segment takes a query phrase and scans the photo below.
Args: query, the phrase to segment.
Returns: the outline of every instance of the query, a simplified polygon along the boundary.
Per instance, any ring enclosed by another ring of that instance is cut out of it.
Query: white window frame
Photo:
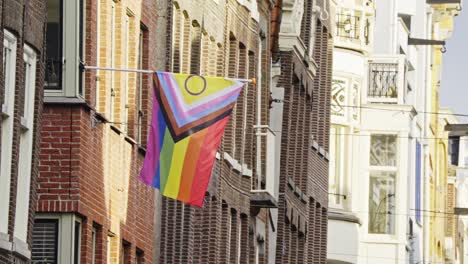
[[[334,172],[334,176],[330,174],[330,182],[329,187],[330,197],[329,195],[330,207],[340,209],[344,209],[346,201],[344,197],[346,197],[345,187],[347,182],[345,176],[347,175],[346,170],[346,160],[345,156],[347,152],[348,153],[345,135],[346,135],[346,127],[338,125],[332,125],[330,129],[331,133],[330,134],[330,172]],[[332,184],[332,176],[336,179],[335,183],[336,187],[331,190]]]
[[[62,80],[61,89],[59,90],[44,89],[44,96],[67,97],[82,97],[79,95],[80,75],[80,69],[79,71],[80,62],[80,1],[75,1],[63,0],[62,21],[63,26],[62,37]],[[83,1],[83,10],[86,10],[85,1]],[[85,25],[83,25],[83,35],[86,32]],[[85,53],[85,45],[83,45],[83,53]],[[83,17],[83,24],[87,20]]]
[[[8,234],[9,203],[10,201],[10,187],[11,177],[13,129],[14,117],[15,91],[16,69],[16,64],[17,38],[10,32],[4,29],[4,47],[11,51],[7,54],[4,53],[5,76],[5,89],[4,104],[2,104],[2,115],[1,146],[0,177],[0,233]]]
[[[140,146],[142,142],[142,136],[143,114],[143,105],[142,107],[143,97],[142,93],[143,91],[143,76],[144,75],[140,74],[137,76],[138,80],[138,81],[136,93],[138,93],[137,97],[138,96],[136,104],[137,104],[138,117],[137,120],[138,120],[137,125],[138,123],[137,130],[137,142]],[[138,57],[138,68],[141,69],[143,68],[144,50],[145,46],[144,45],[144,32],[145,32],[142,26],[140,26],[139,36]]]
[[[110,67],[115,68],[115,57],[116,35],[116,4],[113,0],[111,3],[111,21],[110,25],[111,31],[111,40],[110,61]],[[110,121],[114,121],[115,114],[114,112],[115,108],[114,103],[115,105],[115,71],[112,71],[108,74],[110,74],[110,100],[108,112]],[[106,100],[107,102],[107,97]]]
[[[25,66],[24,73],[24,110],[23,115],[21,118],[21,130],[19,148],[18,171],[17,191],[16,200],[16,206],[14,232],[14,237],[19,240],[25,242],[27,241],[30,199],[31,175],[32,154],[33,146],[35,93],[36,89],[36,68],[37,56],[35,51],[27,45],[24,45],[24,51],[23,58]]]
[[[111,234],[109,234],[108,233],[106,242],[107,252],[107,263],[113,263],[111,262],[112,258],[111,254],[112,248],[112,241],[114,238],[115,237]]]
[[[68,213],[62,214],[36,214],[36,219],[43,219],[58,220],[58,232],[57,259],[57,263],[74,263],[74,259],[75,223],[76,222],[80,223],[81,228],[80,232],[80,236],[81,236],[83,227],[82,219],[76,215]],[[80,257],[81,241],[81,237],[80,237],[79,241],[80,245],[78,245],[78,264],[81,262]]]
[[[96,18],[96,38],[97,40],[96,45],[97,57],[96,59],[97,65],[100,65],[101,54],[100,49],[101,45],[100,44],[102,31],[101,33],[101,19],[100,15],[97,15]],[[100,71],[98,70],[96,71],[95,86],[95,108],[99,113],[101,109],[100,106],[101,99],[100,94]],[[96,12],[97,14],[101,14],[101,5],[100,0],[96,1]]]
[[[395,192],[393,197],[394,201],[394,212],[397,212],[398,203],[397,202],[398,194],[399,168],[399,151],[400,145],[399,134],[394,133],[376,132],[370,134],[369,139],[369,159],[367,160],[368,166],[368,180],[367,189],[369,192],[370,185],[371,173],[375,172],[394,173],[394,190]],[[395,166],[379,166],[371,165],[370,158],[370,153],[372,146],[372,136],[392,136],[396,137],[396,141],[395,158],[396,162]],[[394,223],[394,233],[369,233],[370,218],[369,220],[370,210],[367,215],[367,233],[371,236],[390,237],[394,237],[398,235],[398,218],[396,214],[392,215]],[[369,208],[369,193],[367,199],[367,208]]]
[[[122,126],[124,133],[128,133],[129,109],[129,90],[130,92],[129,86],[130,82],[129,81],[131,73],[127,72],[124,74],[125,78],[123,90],[120,94],[124,97],[121,100],[121,105],[123,120],[121,121],[123,124]],[[133,17],[128,9],[125,18],[125,24],[124,47],[125,54],[124,63],[124,68],[128,69],[130,64],[130,37],[131,23],[130,21]]]

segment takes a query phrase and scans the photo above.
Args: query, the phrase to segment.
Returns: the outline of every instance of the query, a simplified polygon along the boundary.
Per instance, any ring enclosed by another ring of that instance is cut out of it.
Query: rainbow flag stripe
[[[146,184],[159,189],[162,195],[193,205],[201,207],[209,182],[216,157],[216,153],[231,112],[243,86],[242,83],[222,78],[183,74],[176,74],[164,72],[153,73],[153,107],[150,131],[148,139],[147,150],[140,176],[140,180]]]

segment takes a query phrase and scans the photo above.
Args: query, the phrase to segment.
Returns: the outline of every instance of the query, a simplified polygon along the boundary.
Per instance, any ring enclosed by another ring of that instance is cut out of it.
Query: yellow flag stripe
[[[178,142],[174,145],[171,166],[164,191],[164,195],[171,198],[176,199],[178,195],[179,191],[180,183],[182,172],[182,168],[183,168],[186,151],[191,137],[187,137],[182,140]]]

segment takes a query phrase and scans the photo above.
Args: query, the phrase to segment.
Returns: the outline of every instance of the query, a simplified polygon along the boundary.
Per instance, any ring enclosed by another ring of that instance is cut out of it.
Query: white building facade
[[[428,246],[423,242],[428,234],[425,224],[428,220],[423,212],[430,209],[424,193],[431,171],[427,156],[429,151],[427,136],[429,130],[431,98],[431,66],[432,47],[425,45],[414,45],[413,39],[432,40],[432,7],[423,0],[338,0],[335,17],[336,29],[335,33],[334,64],[331,105],[332,109],[330,140],[329,218],[328,241],[328,263],[425,263],[423,259],[428,259]]]

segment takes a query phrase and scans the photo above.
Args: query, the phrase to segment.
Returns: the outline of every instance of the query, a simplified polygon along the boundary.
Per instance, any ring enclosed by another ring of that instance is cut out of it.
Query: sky
[[[441,88],[439,98],[441,107],[449,107],[455,113],[468,114],[468,81],[467,83],[468,74],[468,5],[466,9],[462,10],[460,15],[455,18],[455,28],[451,37],[447,42],[447,53],[444,54],[443,61]],[[462,122],[468,123],[468,117],[458,117],[461,123]]]

